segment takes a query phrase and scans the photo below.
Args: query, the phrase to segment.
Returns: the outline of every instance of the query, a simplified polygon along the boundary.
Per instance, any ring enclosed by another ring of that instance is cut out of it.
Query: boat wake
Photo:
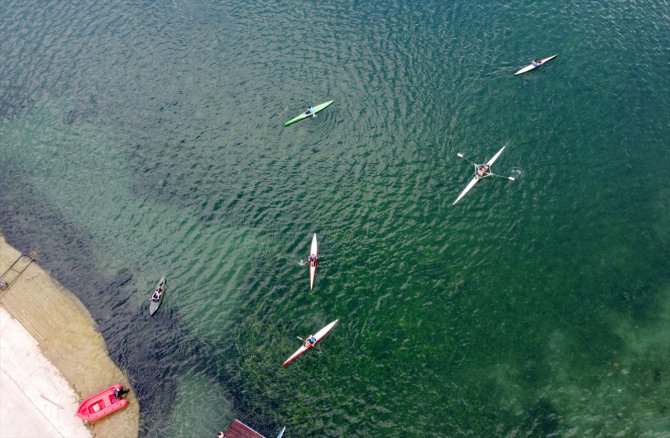
[[[302,259],[297,262],[298,265],[304,267],[306,264],[306,260],[302,260]]]
[[[525,173],[522,168],[514,167],[509,171],[509,175],[517,179],[522,178]]]

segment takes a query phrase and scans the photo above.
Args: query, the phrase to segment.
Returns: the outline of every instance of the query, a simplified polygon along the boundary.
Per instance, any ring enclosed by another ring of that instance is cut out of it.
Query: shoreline
[[[96,324],[88,311],[75,295],[64,288],[34,261],[21,267],[25,269],[10,287],[0,291],[0,315],[3,327],[11,327],[0,334],[2,342],[2,388],[15,386],[14,393],[23,392],[33,403],[24,404],[3,401],[0,407],[0,414],[3,422],[15,423],[25,427],[31,415],[44,418],[54,426],[64,422],[75,431],[82,425],[93,436],[137,437],[139,433],[139,405],[127,377],[109,357],[104,340],[96,328]],[[82,400],[116,383],[131,389],[126,397],[130,403],[125,408],[94,423],[87,424],[75,415],[77,407]],[[22,254],[6,242],[4,236],[0,233],[0,274],[4,273]],[[53,387],[59,388],[57,372],[71,389],[72,394],[53,393]],[[72,409],[69,399],[75,396],[75,404]],[[61,409],[49,409],[47,405],[54,405]],[[26,381],[25,371],[32,369]],[[16,272],[10,272],[8,277],[16,276]],[[40,386],[40,381],[51,383]],[[74,436],[73,432],[62,436]],[[54,366],[52,370],[45,362]],[[12,383],[23,382],[17,386]],[[85,436],[78,432],[76,436]]]

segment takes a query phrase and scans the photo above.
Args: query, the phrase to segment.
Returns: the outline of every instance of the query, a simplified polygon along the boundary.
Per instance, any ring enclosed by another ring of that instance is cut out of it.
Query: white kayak
[[[475,170],[475,176],[464,189],[453,203],[452,205],[454,205],[464,196],[471,190],[478,181],[486,175],[486,173],[480,177]],[[494,163],[504,150],[507,146],[503,146],[486,164],[487,168],[487,173],[490,168],[490,166]]]
[[[557,54],[541,60],[541,62],[537,65],[533,63],[521,69],[514,73],[515,76],[518,75],[522,74],[535,69],[539,67],[552,60],[558,56],[558,54]]]
[[[316,260],[313,265],[308,256],[308,260],[310,275],[310,288],[312,290],[315,276],[316,268],[318,264],[318,252],[317,237],[315,232],[311,244],[310,255],[316,255]]]
[[[330,332],[334,326],[338,323],[339,319],[332,322],[320,330],[313,336],[316,338],[316,342],[307,346],[304,344],[292,355],[281,365],[284,367],[294,360],[296,358],[314,346]]]

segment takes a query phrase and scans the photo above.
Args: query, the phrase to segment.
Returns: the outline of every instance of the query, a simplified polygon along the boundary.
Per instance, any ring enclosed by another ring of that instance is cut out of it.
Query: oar
[[[507,179],[511,181],[515,181],[515,178],[510,176],[504,176],[492,173],[493,172],[487,172],[487,176],[488,175],[501,178],[503,179]]]
[[[476,168],[474,169],[479,169],[480,165],[477,164],[464,157],[464,156],[461,152],[457,153],[457,156],[463,159],[470,164]]]

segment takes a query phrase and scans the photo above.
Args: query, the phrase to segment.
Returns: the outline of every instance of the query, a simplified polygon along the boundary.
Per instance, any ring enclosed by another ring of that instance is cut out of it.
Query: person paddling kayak
[[[151,298],[152,301],[156,302],[160,301],[162,291],[161,288],[159,288],[155,290]]]
[[[317,341],[315,336],[313,335],[309,335],[311,336],[307,338],[304,344],[304,347],[308,348],[314,345],[316,342]]]
[[[305,115],[309,116],[310,115],[312,114],[313,108],[314,107],[308,106],[307,110],[305,111]]]
[[[543,66],[550,61],[556,58],[559,55],[554,55],[549,57],[541,59],[534,59],[531,64],[528,65],[520,69],[514,73],[514,76],[516,76],[536,69],[541,66]]]
[[[315,254],[311,254],[308,258],[310,266],[313,267],[315,267],[317,262],[317,257]]]

